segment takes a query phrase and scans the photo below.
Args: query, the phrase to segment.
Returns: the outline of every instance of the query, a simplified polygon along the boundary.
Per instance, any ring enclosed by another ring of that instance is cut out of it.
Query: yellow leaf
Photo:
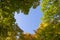
[[[8,35],[11,36],[11,32],[8,32]]]
[[[41,23],[40,26],[41,29],[45,28],[48,24],[49,23]]]

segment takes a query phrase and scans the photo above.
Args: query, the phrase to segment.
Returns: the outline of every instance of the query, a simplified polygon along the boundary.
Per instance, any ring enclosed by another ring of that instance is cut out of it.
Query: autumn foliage
[[[0,40],[60,40],[60,0],[41,0],[41,4],[39,1],[40,0],[0,0]],[[25,33],[24,35],[24,31],[20,28],[19,27],[15,22],[16,20],[14,17],[15,12],[19,13],[20,11],[24,13],[24,14],[28,14],[29,10],[31,7],[35,8],[40,4],[43,15],[43,18],[42,16],[41,21],[42,21],[39,26],[35,31],[35,34]]]

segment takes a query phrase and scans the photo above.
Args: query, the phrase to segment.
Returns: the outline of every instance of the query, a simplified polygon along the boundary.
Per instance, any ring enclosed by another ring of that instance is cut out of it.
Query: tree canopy
[[[33,6],[33,8],[36,8],[39,4],[39,0],[1,0],[0,3],[0,10],[5,13],[11,13],[16,12],[20,12],[20,9],[24,14],[28,14],[30,8]]]
[[[60,5],[59,7],[60,3],[60,0],[42,0],[41,7],[43,13],[42,22],[40,25],[40,26],[36,31],[37,40],[60,40]]]
[[[20,28],[19,28],[18,24],[15,23],[16,19],[14,17],[14,13],[15,15],[14,11],[15,12],[19,13],[20,11],[24,13],[24,14],[28,14],[29,10],[31,7],[36,8],[40,3],[39,2],[40,0],[0,0],[0,40],[17,40],[15,39],[20,40],[60,40],[60,0],[41,0],[41,5],[41,9],[43,13],[42,21],[37,30],[35,30],[35,34],[30,34],[28,33],[24,34],[23,30]]]
[[[15,12],[19,13],[20,11],[24,13],[24,14],[28,14],[29,10],[31,7],[36,8],[39,4],[39,0],[0,0],[0,40],[6,40],[4,39],[8,40],[12,40],[15,39],[16,40],[17,39],[16,36],[21,36],[19,35],[23,33],[23,30],[20,28],[18,26],[15,22],[16,22],[16,19],[14,17]]]

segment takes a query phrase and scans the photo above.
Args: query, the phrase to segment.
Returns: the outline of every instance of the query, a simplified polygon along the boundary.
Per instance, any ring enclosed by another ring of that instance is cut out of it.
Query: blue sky
[[[40,6],[39,6],[35,9],[34,9],[31,7],[28,15],[24,15],[24,14],[20,12],[19,14],[15,13],[15,16],[16,22],[20,28],[25,32],[23,33],[29,33],[33,34],[35,32],[32,30],[36,30],[41,22],[40,18],[42,17],[42,14]]]

